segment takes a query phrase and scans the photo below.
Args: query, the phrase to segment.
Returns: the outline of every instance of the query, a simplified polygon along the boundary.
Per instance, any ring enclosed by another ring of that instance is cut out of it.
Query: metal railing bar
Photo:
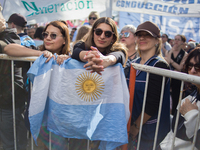
[[[176,79],[186,81],[184,82],[188,82],[200,84],[200,77],[192,75],[190,75],[188,74],[175,71],[164,69],[156,67],[149,66],[135,63],[132,63],[132,65],[135,69],[147,72],[156,74],[167,77]]]
[[[90,144],[90,140],[87,140],[87,150],[90,150],[90,146],[89,148]]]
[[[154,67],[140,64],[132,63],[132,65],[135,69],[147,72],[145,89],[141,116],[140,124],[140,128],[138,137],[138,141],[137,150],[139,150],[141,139],[142,127],[144,116],[144,111],[145,109],[147,92],[149,79],[149,73],[151,73],[163,76],[162,86],[160,103],[157,122],[155,135],[154,139],[154,143],[153,150],[155,150],[156,147],[157,137],[159,126],[161,111],[163,99],[165,77],[173,78],[175,79],[182,80],[181,85],[181,89],[179,97],[179,101],[175,125],[174,129],[174,133],[171,148],[171,150],[175,149],[174,148],[174,146],[177,129],[179,117],[180,108],[182,97],[184,81],[187,82],[195,83],[200,84],[200,77],[170,70]],[[31,63],[37,59],[39,57],[12,57],[5,54],[0,54],[0,59],[7,60],[11,60],[12,84],[12,98],[13,106],[12,104],[13,110],[13,121],[14,141],[14,146],[15,150],[17,150],[17,144],[16,125],[15,106],[15,100],[14,93],[15,95],[14,82],[14,60],[19,61],[27,61]],[[193,139],[193,144],[192,146],[194,150],[196,140],[197,132],[200,122],[200,113],[199,111],[196,124],[195,131]],[[49,132],[49,149],[51,150],[51,132]],[[31,149],[34,150],[34,144],[32,135],[31,138]],[[87,150],[89,150],[89,139],[88,141]],[[31,87],[32,89],[32,84]]]
[[[31,136],[31,150],[34,150],[34,143],[32,133]],[[32,82],[30,82],[30,95],[32,91]],[[32,62],[30,62],[30,68],[32,66]],[[29,107],[28,105],[27,107]]]
[[[13,95],[15,95],[14,80],[14,62],[12,59],[11,64],[11,70],[12,76],[11,74],[12,86],[12,102],[13,116],[13,125],[14,139],[14,146],[15,150],[17,150],[17,146],[16,133],[16,123],[15,108],[15,96]]]
[[[163,77],[162,80],[162,87],[160,97],[160,101],[158,115],[156,129],[154,140],[153,150],[155,150],[157,141],[157,138],[159,126],[161,114],[162,107],[163,101],[164,90],[165,84],[165,79],[167,78]]]
[[[51,132],[49,130],[49,150],[51,150],[52,143],[51,142]]]
[[[10,60],[23,61],[34,61],[39,57],[15,57],[9,56],[5,54],[0,54],[0,59],[6,60]]]
[[[139,150],[141,138],[142,129],[143,123],[144,114],[146,102],[147,91],[148,87],[149,78],[149,74],[147,71],[146,78],[145,89],[144,94],[143,103],[141,117],[140,123],[140,127],[138,139],[137,150]]]
[[[184,81],[181,81],[181,85],[179,98],[179,102],[177,107],[178,107],[177,113],[176,116],[176,120],[174,130],[173,138],[171,148],[171,150],[173,150],[175,145],[174,146],[176,134],[177,133],[177,129],[179,117],[180,107],[182,98],[182,94],[184,83]]]

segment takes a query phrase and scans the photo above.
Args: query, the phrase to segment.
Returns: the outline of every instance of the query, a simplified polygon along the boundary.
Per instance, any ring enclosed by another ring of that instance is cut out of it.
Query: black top
[[[145,109],[145,113],[146,113],[151,116],[153,116],[156,112],[157,114],[157,112],[159,108],[159,102],[161,102],[157,100],[161,100],[160,99],[162,84],[162,76],[150,73],[149,75],[149,79],[148,88],[146,104]],[[160,61],[156,63],[155,66],[156,67],[164,69],[169,69],[169,68],[168,64],[162,61]],[[166,78],[165,83],[165,85],[167,81],[168,83],[168,78]]]
[[[88,51],[90,50],[86,49],[85,43],[81,41],[79,41],[79,42],[75,44],[73,49],[72,58],[77,60],[80,61],[81,61],[79,57],[80,52],[83,51]],[[117,51],[109,53],[109,55],[114,55],[116,57],[117,61],[116,63],[121,63],[122,65],[124,64],[126,59],[125,54],[121,51]],[[108,55],[108,53],[104,52],[105,53],[101,53],[104,55]]]
[[[9,60],[0,60],[0,108],[3,109],[12,109],[12,89],[11,70],[11,61]],[[14,74],[15,98],[15,104],[16,108],[18,108],[24,105],[24,96],[26,96],[26,93],[23,86],[23,82],[21,72],[21,68],[19,67],[17,62],[14,62]],[[20,40],[19,36],[15,33],[14,33],[12,29],[6,29],[5,31],[1,32],[0,33],[0,53],[3,53],[3,50],[6,45],[11,43],[15,43],[20,44]]]
[[[179,53],[176,58],[174,56],[172,52],[171,57],[171,59],[178,64],[180,64],[180,63],[182,60],[185,54],[185,51],[181,49]],[[171,70],[174,70],[175,69],[171,64],[170,68],[171,66]]]

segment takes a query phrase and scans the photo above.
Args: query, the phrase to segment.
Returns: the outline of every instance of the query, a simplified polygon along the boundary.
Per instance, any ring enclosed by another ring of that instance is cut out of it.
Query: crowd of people
[[[53,21],[49,23],[44,27],[39,27],[36,29],[29,29],[25,32],[27,21],[25,17],[19,14],[15,13],[10,16],[7,22],[8,28],[6,28],[6,22],[0,12],[0,53],[4,53],[8,55],[18,57],[41,56],[42,54],[47,58],[46,63],[52,58],[57,59],[57,64],[62,64],[65,59],[72,58],[85,63],[84,67],[92,73],[96,72],[97,74],[101,75],[104,69],[115,64],[120,63],[124,68],[127,85],[132,84],[128,81],[131,77],[130,70],[131,63],[135,63],[171,70],[182,72],[200,77],[200,46],[191,40],[187,43],[184,35],[176,35],[173,39],[169,39],[166,33],[161,34],[159,27],[151,21],[147,21],[136,27],[132,25],[127,25],[118,33],[115,21],[108,17],[99,17],[98,12],[91,12],[88,17],[89,23],[84,25],[78,29],[74,29],[70,32],[68,25],[65,21],[59,20]],[[133,108],[131,114],[131,124],[129,138],[128,149],[133,150],[137,149],[138,143],[138,137],[140,126],[142,130],[140,146],[140,150],[152,150],[153,146],[161,94],[162,76],[153,74],[149,74],[148,88],[144,116],[141,124],[141,118],[147,73],[143,71],[137,70],[136,77]],[[26,63],[14,62],[15,98],[15,102],[17,149],[22,150],[26,149],[27,143],[27,138],[26,131],[30,129],[28,119],[23,119],[27,117],[30,92],[30,86],[26,73],[30,66]],[[0,140],[5,150],[14,150],[14,140],[12,102],[12,92],[11,65],[9,60],[0,60],[0,86],[2,87],[0,91]],[[198,115],[199,99],[200,101],[199,85],[195,84],[185,84],[184,97],[188,97],[183,102],[180,108],[179,128],[176,136],[183,141],[177,149],[186,145],[190,148],[194,135],[194,131]],[[177,108],[180,92],[181,80],[166,78],[165,82],[162,109],[156,145],[156,150],[162,149],[160,144],[174,126],[171,122],[171,116],[175,121],[177,112]],[[63,149],[68,149],[87,150],[87,141],[78,139],[70,139],[70,147],[62,146]],[[98,149],[99,141],[93,141],[90,148],[94,150]],[[199,149],[200,136],[198,130],[195,148]],[[53,134],[53,136],[60,140],[63,146],[66,142],[66,139]],[[59,149],[56,145],[52,144],[52,149]],[[44,147],[48,150],[48,144]],[[53,55],[57,53],[57,58]]]

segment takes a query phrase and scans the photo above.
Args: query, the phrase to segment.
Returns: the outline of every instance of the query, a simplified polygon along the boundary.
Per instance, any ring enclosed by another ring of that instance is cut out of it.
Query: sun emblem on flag
[[[104,83],[102,77],[96,73],[85,72],[81,74],[80,74],[77,79],[75,84],[76,86],[76,90],[81,99],[84,99],[82,100],[91,102],[89,101],[97,100],[102,94],[104,87]]]

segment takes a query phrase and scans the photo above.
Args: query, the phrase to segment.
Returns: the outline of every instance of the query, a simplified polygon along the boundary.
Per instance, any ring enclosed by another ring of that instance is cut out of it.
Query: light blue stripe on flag
[[[51,59],[49,63],[45,63],[46,58],[41,56],[34,62],[27,75],[32,78],[33,84],[29,112],[29,117],[32,135],[35,140],[37,139],[42,122],[46,126],[48,130],[58,135],[60,135],[66,138],[72,138],[96,140],[101,140],[100,149],[105,150],[113,149],[128,142],[127,129],[127,124],[129,117],[129,95],[123,70],[121,63],[107,68],[102,72],[102,76],[95,73],[91,73],[83,68],[84,63],[78,61],[73,59],[68,59],[60,66],[56,64],[56,60]]]

